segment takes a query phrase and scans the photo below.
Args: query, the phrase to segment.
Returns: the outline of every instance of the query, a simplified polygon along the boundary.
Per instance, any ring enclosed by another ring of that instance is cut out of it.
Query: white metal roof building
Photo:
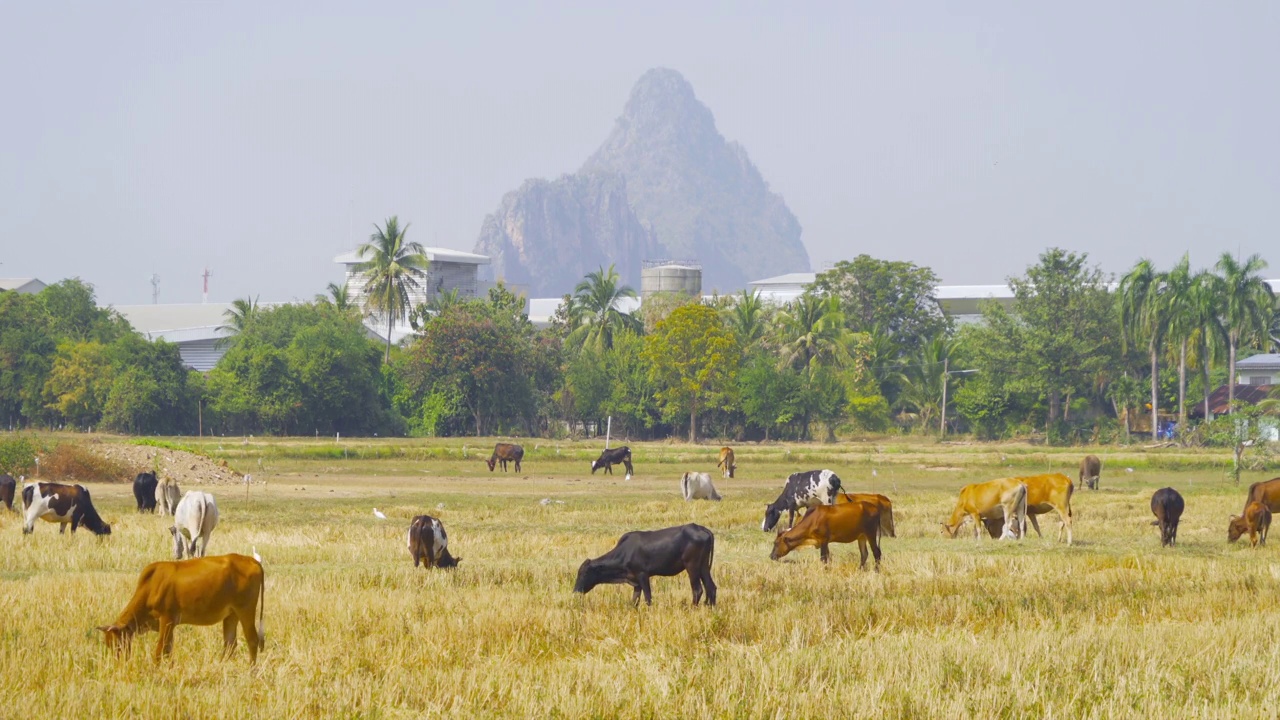
[[[467,299],[477,297],[481,290],[478,278],[478,266],[490,264],[489,256],[442,248],[428,247],[423,250],[429,262],[426,280],[420,289],[410,293],[410,306],[428,303],[436,295],[456,290],[461,298]],[[367,274],[356,269],[364,260],[356,250],[336,256],[333,261],[345,267],[347,289],[352,302],[359,306],[363,305],[365,295],[364,290]]]
[[[217,346],[218,341],[227,337],[227,332],[217,329],[226,323],[225,313],[232,307],[230,303],[208,303],[204,304],[159,304],[118,306],[114,308],[140,333],[149,340],[161,339],[177,344],[184,364],[203,373],[213,368],[226,350]]]
[[[38,293],[46,287],[45,283],[35,278],[0,278],[0,292],[5,291],[13,291],[25,294],[31,294]]]

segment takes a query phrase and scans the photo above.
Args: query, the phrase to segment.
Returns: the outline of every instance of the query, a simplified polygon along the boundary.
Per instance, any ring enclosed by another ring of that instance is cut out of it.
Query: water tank
[[[658,293],[681,293],[700,298],[702,290],[702,271],[700,263],[693,261],[657,260],[643,262],[641,281],[641,300]]]

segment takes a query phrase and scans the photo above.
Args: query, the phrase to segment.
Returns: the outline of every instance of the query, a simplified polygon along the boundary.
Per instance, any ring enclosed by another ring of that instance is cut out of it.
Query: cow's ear
[[[117,626],[111,625],[103,625],[96,628],[99,632],[108,633],[114,630],[118,630]]]

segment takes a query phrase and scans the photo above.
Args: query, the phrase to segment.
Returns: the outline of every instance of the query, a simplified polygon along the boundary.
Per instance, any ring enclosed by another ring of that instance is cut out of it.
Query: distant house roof
[[[445,262],[482,265],[487,265],[491,262],[488,256],[445,248],[431,247],[424,247],[424,253],[430,262]],[[357,249],[335,256],[334,262],[346,265],[352,265],[364,262],[368,259],[360,257]]]
[[[35,278],[0,278],[0,291],[15,291],[21,293],[37,293],[46,287],[46,284]]]
[[[152,340],[161,339],[174,343],[223,338],[227,333],[216,329],[226,323],[225,313],[232,307],[230,303],[190,303],[186,304],[155,304],[115,306],[115,310],[128,320],[135,330]]]
[[[1271,370],[1280,369],[1280,354],[1272,353],[1256,355],[1237,361],[1236,365],[1237,369],[1254,370]]]
[[[1275,386],[1271,385],[1258,385],[1236,384],[1234,394],[1237,402],[1255,404],[1266,398]],[[1211,393],[1209,401],[1210,411],[1215,416],[1227,413],[1229,409],[1228,400],[1228,386],[1224,384]],[[1204,406],[1203,399],[1193,403],[1188,399],[1188,416],[1195,418],[1204,418]]]
[[[802,286],[810,284],[814,282],[816,278],[816,273],[796,272],[763,279],[750,282],[749,285],[761,288],[775,286]]]

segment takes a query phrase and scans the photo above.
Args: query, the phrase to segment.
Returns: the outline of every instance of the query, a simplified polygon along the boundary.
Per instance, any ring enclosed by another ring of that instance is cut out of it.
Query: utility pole
[[[206,267],[202,275],[203,281],[203,291],[202,300],[204,304],[208,304],[209,282],[209,278],[211,277],[211,273],[207,267]]]
[[[153,273],[150,280],[153,287],[153,305],[158,303],[160,280],[160,275]]]
[[[949,356],[944,361],[943,383],[942,392],[941,418],[940,425],[940,438],[945,437],[946,429],[946,416],[947,400],[948,382],[949,376],[948,372],[949,368]]]

